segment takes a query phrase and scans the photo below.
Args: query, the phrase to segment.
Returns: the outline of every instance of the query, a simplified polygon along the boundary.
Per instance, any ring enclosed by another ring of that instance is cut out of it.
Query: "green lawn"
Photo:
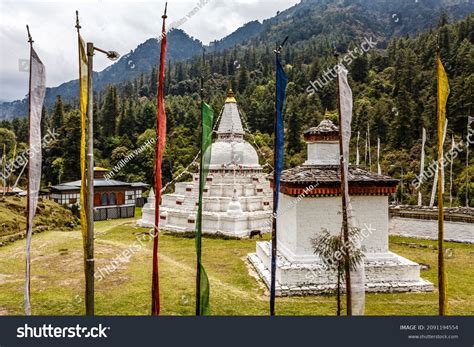
[[[151,242],[148,237],[142,240],[148,229],[136,228],[134,219],[96,222],[96,271],[102,270],[103,280],[96,282],[96,314],[101,315],[146,315],[150,312],[151,266]],[[32,312],[36,315],[84,315],[83,291],[82,242],[80,230],[69,231],[48,231],[34,236],[32,247]],[[246,254],[255,251],[255,240],[227,240],[204,238],[203,243],[203,261],[210,278],[212,312],[216,315],[266,315],[268,311],[268,292],[261,282],[255,279],[255,273],[246,261]],[[190,315],[194,314],[195,265],[194,240],[163,234],[159,237],[160,249],[160,277],[162,313],[166,315]],[[474,245],[447,243],[446,247],[452,250],[447,261],[449,283],[450,315],[474,315]],[[23,315],[24,239],[0,248],[0,315]],[[368,294],[366,300],[366,314],[371,315],[437,315],[437,292],[432,293]],[[414,261],[429,265],[430,269],[422,272],[422,277],[436,284],[437,258],[436,242],[397,237],[390,239],[391,250]],[[335,296],[330,296],[277,298],[277,313],[281,315],[335,315]],[[108,275],[104,269],[108,266],[112,268],[111,260],[122,255],[123,260]]]

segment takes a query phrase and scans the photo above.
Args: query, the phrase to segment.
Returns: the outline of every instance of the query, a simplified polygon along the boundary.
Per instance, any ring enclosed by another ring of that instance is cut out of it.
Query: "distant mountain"
[[[444,12],[448,14],[449,18],[455,20],[463,18],[474,11],[474,5],[473,1],[457,0],[322,0],[301,0],[301,2],[269,19],[264,21],[257,42],[265,43],[278,41],[289,35],[289,42],[296,43],[318,37],[324,38],[328,43],[349,41],[357,37],[372,36],[380,42],[388,42],[392,37],[416,33],[436,26],[440,15]]]
[[[243,26],[236,30],[236,31],[220,40],[217,40],[210,43],[210,49],[214,51],[218,51],[229,48],[253,38],[260,34],[264,26],[258,21],[252,21],[247,23]]]
[[[258,45],[278,42],[288,35],[290,44],[304,44],[309,40],[318,39],[327,46],[338,43],[340,51],[346,49],[345,45],[352,40],[371,36],[382,46],[394,36],[411,35],[436,26],[441,13],[446,12],[451,19],[461,19],[474,11],[474,3],[470,0],[307,0],[301,0],[301,2],[260,23],[256,21],[249,22],[221,40],[214,41],[207,49],[211,51],[220,51],[240,45]],[[100,90],[108,84],[114,84],[134,79],[142,73],[149,73],[153,66],[157,65],[160,47],[157,39],[149,39],[138,46],[135,50],[124,56],[117,62],[103,71],[95,74],[94,79],[95,90]],[[201,42],[190,37],[181,30],[172,30],[168,35],[168,58],[175,61],[189,59],[201,53],[203,46]],[[45,104],[49,108],[54,102],[56,95],[61,95],[65,101],[77,98],[78,88],[78,80],[68,82],[54,88],[48,88]],[[27,111],[27,101],[0,103],[0,120],[25,116]]]
[[[157,66],[160,54],[160,43],[157,38],[152,38],[139,45],[136,49],[122,56],[117,62],[100,72],[94,72],[94,87],[95,91],[101,90],[109,84],[114,84],[134,79],[142,74],[149,74],[153,66]],[[168,34],[168,49],[167,58],[173,61],[185,60],[202,52],[203,46],[200,41],[192,38],[183,31],[179,29],[173,29]],[[61,95],[64,100],[72,100],[77,98],[79,85],[77,80],[73,80],[62,84],[57,87],[51,88],[47,88],[45,100],[45,106],[49,109],[54,103],[57,95]],[[26,116],[28,108],[27,99],[9,102],[0,103],[0,120]]]

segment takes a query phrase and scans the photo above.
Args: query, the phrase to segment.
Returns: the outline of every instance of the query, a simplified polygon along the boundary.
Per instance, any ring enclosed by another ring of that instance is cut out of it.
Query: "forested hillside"
[[[474,97],[474,14],[450,25],[447,15],[440,16],[436,27],[418,34],[413,33],[394,38],[355,57],[348,66],[354,97],[353,143],[350,154],[355,155],[355,139],[360,131],[360,149],[364,166],[364,149],[367,127],[369,127],[372,158],[372,170],[376,170],[376,144],[379,137],[382,145],[381,160],[383,172],[403,179],[403,188],[399,189],[398,199],[404,202],[415,202],[414,188],[409,184],[419,172],[422,127],[426,128],[428,134],[426,166],[435,158],[434,147],[436,140],[436,84],[434,62],[437,44],[449,77],[452,92],[448,102],[448,140],[453,134],[457,142],[466,138],[468,114],[472,116],[472,101]],[[271,137],[274,109],[274,49],[276,37],[269,34],[268,41],[255,42],[207,54],[203,66],[202,57],[168,64],[166,75],[166,107],[168,118],[168,141],[164,164],[164,174],[167,181],[177,176],[192,160],[198,151],[199,87],[200,76],[204,75],[206,96],[217,114],[222,107],[228,85],[232,84],[249,131],[249,141],[259,147],[262,163],[271,159]],[[282,57],[289,79],[286,113],[286,168],[302,163],[306,155],[301,131],[319,123],[326,114],[335,119],[335,86],[333,80],[314,93],[308,93],[309,82],[319,80],[335,63],[333,41],[314,34],[304,41],[292,41],[291,37],[283,51]],[[95,131],[96,165],[111,167],[154,136],[156,84],[156,71],[154,67],[151,74],[142,73],[137,79],[108,87],[105,92],[97,93],[95,100]],[[60,133],[58,140],[44,150],[44,186],[79,178],[79,116],[75,102],[64,102],[58,97],[54,110],[45,113],[43,129],[54,128]],[[151,184],[153,175],[153,148],[148,148],[122,170],[115,178],[126,180],[144,180]],[[5,142],[8,156],[12,155],[15,142],[18,150],[25,149],[26,135],[26,119],[16,119],[10,122],[1,122],[0,150]],[[468,169],[474,178],[473,162],[466,170],[465,154],[461,153],[454,163],[454,188],[457,204],[464,204],[465,179]],[[354,37],[341,37],[334,43],[342,56],[360,46],[365,37],[379,42],[380,38],[370,36],[370,32],[358,32]],[[422,185],[426,204],[431,188],[431,181]],[[471,180],[471,197],[474,192],[474,184]],[[446,141],[447,150],[451,141]]]

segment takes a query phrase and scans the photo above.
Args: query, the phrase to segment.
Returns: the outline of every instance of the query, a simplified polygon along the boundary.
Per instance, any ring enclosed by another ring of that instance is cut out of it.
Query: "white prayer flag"
[[[439,158],[438,158],[434,180],[431,197],[430,202],[430,208],[434,207],[434,203],[437,191],[438,171],[438,167],[441,163],[442,185],[442,191],[444,194],[444,182],[445,184],[444,177],[444,161],[443,157]],[[443,145],[445,142],[446,136],[448,123],[448,119],[446,119],[444,132],[443,135]]]
[[[351,137],[351,128],[353,105],[353,94],[348,82],[348,72],[344,65],[339,64],[338,68],[339,94],[341,118],[343,150],[343,165],[344,174],[346,178],[345,183],[345,196],[347,204],[346,208],[348,215],[348,225],[351,229],[357,227],[357,223],[355,218],[350,200],[348,183],[349,177],[348,163],[349,161],[349,145]],[[351,281],[352,305],[352,311],[353,315],[364,315],[365,307],[365,278],[363,261],[356,269],[350,271]]]
[[[421,186],[424,176],[425,147],[426,137],[426,130],[427,129],[423,128],[422,135],[422,147],[421,151],[420,170],[419,180],[418,199],[418,206],[422,206],[422,199]]]
[[[41,148],[41,124],[42,110],[45,93],[45,68],[43,64],[33,48],[31,47],[30,67],[29,116],[29,154],[28,187],[26,249],[26,272],[24,296],[24,306],[26,315],[31,315],[30,298],[30,252],[32,235],[33,219],[36,212],[40,186],[42,157]]]
[[[359,142],[360,134],[359,130],[357,135],[356,152],[356,166],[358,167],[360,163],[360,159],[359,146]]]
[[[378,175],[381,175],[382,174],[381,170],[380,161],[380,138],[378,138],[377,141],[377,162],[378,172],[377,170]]]

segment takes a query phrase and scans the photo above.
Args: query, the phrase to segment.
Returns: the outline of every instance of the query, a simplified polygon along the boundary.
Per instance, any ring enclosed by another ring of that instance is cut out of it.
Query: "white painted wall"
[[[315,142],[307,144],[308,154],[307,160],[303,165],[337,165],[340,163],[339,152],[339,145],[338,141],[325,141],[323,142]]]
[[[307,197],[298,202],[298,198],[280,194],[280,211],[277,221],[279,250],[289,259],[304,262],[310,262],[315,260],[311,239],[317,236],[324,228],[334,234],[340,233],[342,225],[341,202],[341,197]],[[388,251],[388,196],[352,196],[351,199],[357,221],[360,229],[366,229],[365,225],[371,228],[372,232],[362,243],[368,253],[384,253]]]

